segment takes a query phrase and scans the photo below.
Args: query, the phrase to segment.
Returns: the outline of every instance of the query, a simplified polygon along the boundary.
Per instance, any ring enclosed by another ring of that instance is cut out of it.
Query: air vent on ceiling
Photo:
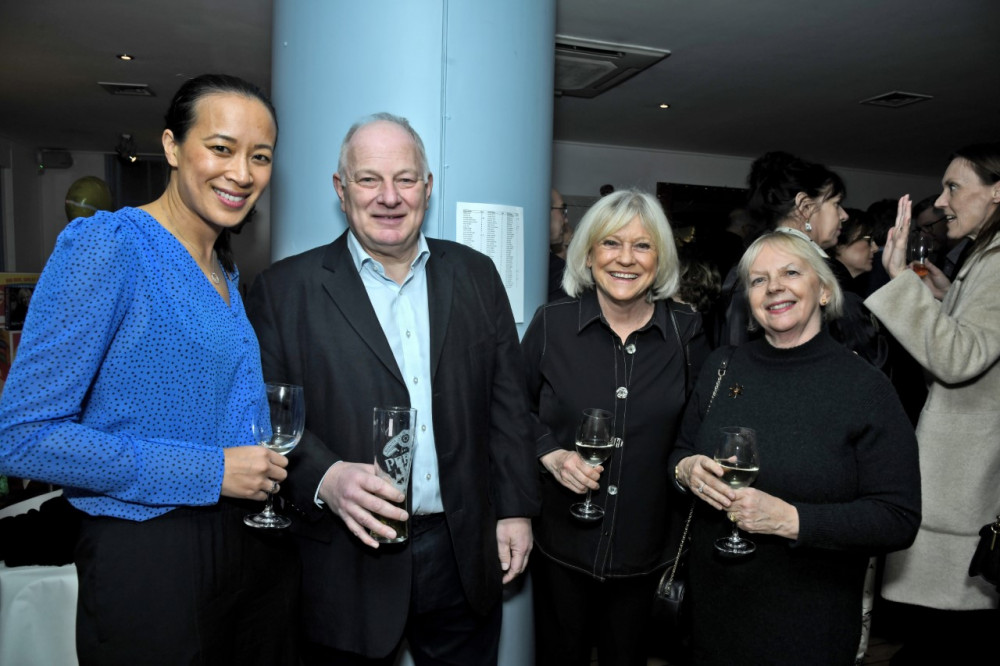
[[[104,82],[98,82],[98,85],[105,89],[110,94],[124,96],[142,96],[151,97],[156,94],[149,88],[147,84]]]
[[[670,55],[670,51],[631,45],[626,45],[557,35],[555,39],[555,94],[588,98],[592,98],[621,83]]]
[[[858,103],[868,105],[892,108],[899,108],[905,106],[932,99],[934,96],[900,91],[891,91],[891,92],[883,94],[863,100]]]

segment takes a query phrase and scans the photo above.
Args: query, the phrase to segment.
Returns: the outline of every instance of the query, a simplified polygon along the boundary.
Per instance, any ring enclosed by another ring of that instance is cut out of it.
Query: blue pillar
[[[427,236],[455,240],[457,201],[518,206],[524,209],[524,322],[518,324],[521,333],[547,294],[548,221],[551,173],[555,0],[505,0],[501,3],[464,0],[371,0],[354,3],[325,0],[274,0],[272,96],[279,115],[280,131],[271,190],[272,260],[276,260],[330,242],[347,227],[332,184],[342,138],[353,121],[372,113],[386,111],[407,117],[424,140],[435,186],[423,229]],[[520,666],[533,663],[530,583],[517,591],[506,591],[500,664]]]
[[[507,0],[498,3],[461,0],[370,0],[361,4],[323,0],[274,0],[272,95],[279,114],[280,134],[272,187],[272,260],[330,242],[347,226],[331,183],[341,141],[351,123],[373,112],[386,111],[407,117],[424,140],[435,181],[431,204],[423,229],[428,236],[455,240],[455,209],[458,201],[519,206],[524,209],[525,290],[523,330],[537,306],[545,301],[548,243],[548,217],[551,170],[555,0]]]

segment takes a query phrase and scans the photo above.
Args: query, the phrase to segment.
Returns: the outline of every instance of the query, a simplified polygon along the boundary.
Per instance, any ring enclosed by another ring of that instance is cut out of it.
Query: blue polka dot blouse
[[[59,237],[34,293],[17,355],[0,400],[0,472],[63,485],[72,504],[87,513],[144,521],[180,505],[209,505],[218,501],[223,477],[223,447],[253,445],[250,423],[266,407],[258,343],[245,314],[237,287],[239,274],[226,276],[231,303],[227,306],[184,247],[152,217],[140,209],[128,208],[72,221]]]

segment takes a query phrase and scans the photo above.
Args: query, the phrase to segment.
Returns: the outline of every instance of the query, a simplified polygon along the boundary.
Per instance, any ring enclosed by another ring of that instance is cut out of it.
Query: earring
[[[825,296],[821,298],[820,303],[821,306],[825,306],[828,304],[828,300]]]
[[[813,228],[810,222],[806,220],[804,227],[804,228],[806,232],[810,232],[814,229]]]

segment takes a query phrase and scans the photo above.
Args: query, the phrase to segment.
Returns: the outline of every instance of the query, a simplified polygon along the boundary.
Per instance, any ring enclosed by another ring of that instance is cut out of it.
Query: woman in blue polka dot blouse
[[[256,86],[232,76],[206,75],[185,82],[171,103],[162,140],[171,175],[164,195],[147,205],[73,220],[61,234],[34,293],[17,358],[0,399],[0,472],[64,485],[67,498],[83,515],[76,560],[79,573],[77,644],[81,664],[294,663],[291,614],[297,593],[297,557],[284,538],[244,527],[241,517],[286,476],[286,458],[254,443],[249,426],[259,410],[266,409],[258,345],[237,289],[238,277],[229,246],[229,233],[243,223],[269,181],[278,125],[272,104]]]

